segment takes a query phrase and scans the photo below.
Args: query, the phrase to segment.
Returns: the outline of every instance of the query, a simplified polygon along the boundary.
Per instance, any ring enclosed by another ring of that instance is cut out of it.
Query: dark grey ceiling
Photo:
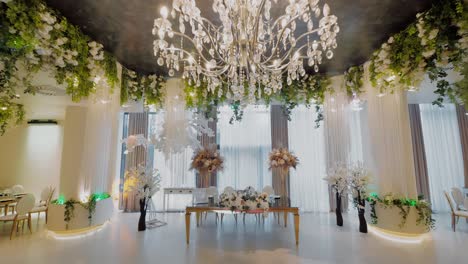
[[[74,24],[80,26],[84,32],[97,41],[103,44],[107,50],[114,54],[122,64],[131,69],[141,72],[149,73],[156,72],[164,73],[163,69],[157,66],[152,47],[153,37],[151,33],[154,19],[159,16],[159,8],[164,5],[169,7],[173,4],[171,0],[46,0],[49,6],[56,8]],[[332,12],[337,16],[341,31],[338,36],[338,47],[332,60],[328,61],[321,67],[321,71],[331,74],[343,73],[348,67],[365,62],[371,55],[388,37],[402,29],[414,20],[417,13],[429,9],[431,5],[431,0],[327,0]],[[204,0],[197,3],[202,12],[202,16],[213,17],[210,0]],[[288,0],[279,0],[277,10],[281,15]]]

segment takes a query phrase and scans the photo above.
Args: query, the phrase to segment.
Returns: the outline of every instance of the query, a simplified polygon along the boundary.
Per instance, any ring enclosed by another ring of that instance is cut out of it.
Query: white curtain
[[[323,179],[326,175],[326,162],[325,153],[324,130],[323,125],[319,128],[315,128],[316,113],[314,107],[309,109],[302,105],[294,109],[292,113],[291,120],[288,124],[289,148],[299,159],[300,163],[296,170],[290,169],[290,193],[292,206],[298,206],[302,211],[329,212],[329,197],[327,184]]]
[[[271,150],[271,127],[270,108],[263,106],[249,106],[245,108],[243,117],[241,122],[228,123],[232,115],[232,110],[227,107],[222,107],[219,112],[218,121],[218,135],[221,155],[224,157],[224,171],[218,173],[218,188],[221,192],[226,186],[230,186],[236,189],[242,189],[251,186],[260,191],[267,185],[272,185],[272,175],[267,162],[269,153]]]
[[[442,108],[428,104],[421,104],[420,107],[421,120],[426,156],[432,207],[435,211],[449,211],[449,206],[443,194],[443,190],[449,190],[453,187],[462,187],[464,184],[464,169],[458,124],[455,106],[452,104],[446,105]]]
[[[158,211],[163,209],[163,188],[186,187],[195,188],[195,171],[189,171],[192,155],[193,157],[193,149],[189,147],[179,153],[171,153],[167,158],[163,152],[156,150],[151,146],[148,152],[148,158],[149,162],[152,162],[152,166],[159,171],[161,178],[161,189],[153,198],[154,205]],[[168,202],[166,205],[166,209],[173,210],[184,210],[186,206],[190,204],[192,200],[192,195],[176,195],[170,195]],[[151,113],[149,116],[149,130],[154,131],[155,127],[163,123],[164,115],[163,113]]]

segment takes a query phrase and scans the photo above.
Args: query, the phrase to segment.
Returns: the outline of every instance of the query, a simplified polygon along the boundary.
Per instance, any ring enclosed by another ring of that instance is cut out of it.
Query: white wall
[[[39,200],[41,191],[44,187],[51,185],[57,188],[55,194],[57,194],[59,186],[63,135],[63,129],[62,125],[31,125],[26,124],[9,129],[6,134],[0,137],[0,188],[7,187],[17,184],[21,184],[25,187],[25,191],[34,194],[37,200]]]

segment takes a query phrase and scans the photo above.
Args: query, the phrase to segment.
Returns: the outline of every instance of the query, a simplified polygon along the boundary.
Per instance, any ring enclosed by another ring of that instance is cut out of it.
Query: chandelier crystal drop
[[[249,99],[255,99],[255,93],[270,95],[281,89],[284,77],[288,85],[306,74],[304,63],[318,72],[323,56],[330,60],[333,56],[333,51],[337,46],[336,37],[339,30],[336,16],[331,14],[328,4],[319,5],[319,0],[289,0],[283,15],[275,18],[271,17],[272,3],[277,4],[277,0],[214,0],[212,4],[213,11],[219,15],[219,25],[201,16],[201,12],[194,0],[173,0],[172,9],[161,8],[161,17],[154,20],[153,34],[158,38],[153,43],[158,65],[166,67],[173,76],[175,71],[182,72],[182,78],[199,87],[203,81],[207,86],[208,92],[214,92],[224,84],[228,84],[224,89],[229,89],[228,99],[242,100],[246,94]]]

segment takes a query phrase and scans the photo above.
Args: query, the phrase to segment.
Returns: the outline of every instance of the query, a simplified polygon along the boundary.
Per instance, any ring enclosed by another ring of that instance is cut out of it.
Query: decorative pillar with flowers
[[[204,187],[209,187],[210,183],[210,176],[215,172],[224,170],[224,159],[219,153],[215,147],[209,147],[200,149],[195,152],[193,157],[190,169],[192,170],[196,170],[199,174],[201,184],[200,185]]]
[[[298,158],[291,152],[286,148],[279,148],[277,149],[273,149],[269,156],[269,169],[275,169],[279,172],[281,180],[281,186],[286,186],[286,178],[288,174],[291,167],[295,169],[299,162]],[[283,194],[282,201],[288,201],[288,197]]]

